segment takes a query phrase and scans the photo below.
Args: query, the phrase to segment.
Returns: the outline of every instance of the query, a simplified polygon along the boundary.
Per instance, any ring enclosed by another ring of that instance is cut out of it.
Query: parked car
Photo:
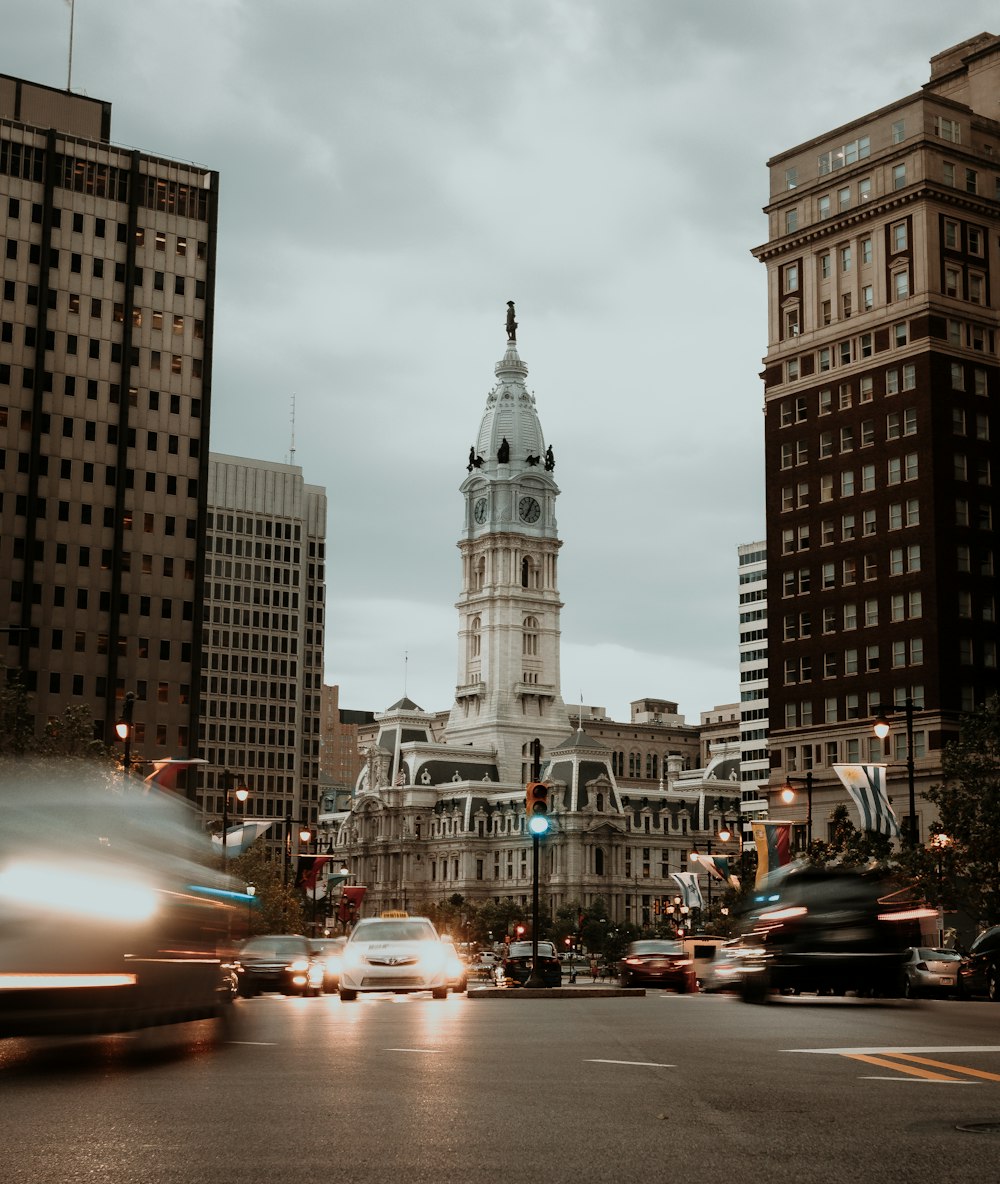
[[[957,994],[958,988],[958,970],[962,957],[956,950],[913,946],[903,966],[902,994],[909,999],[921,996]]]
[[[959,968],[959,993],[963,996],[971,996],[982,995],[995,1002],[1000,1002],[1000,926],[995,926],[984,931],[976,937],[967,953],[963,956]]]
[[[251,997],[262,992],[274,992],[307,996],[318,995],[322,989],[326,961],[316,955],[309,939],[299,935],[264,935],[249,939],[241,948],[235,962],[239,994],[243,997]]]
[[[740,977],[740,995],[748,1003],[764,1003],[771,991],[843,994],[848,991],[894,996],[900,994],[903,968],[910,947],[918,944],[917,923],[926,910],[896,904],[898,887],[886,876],[843,867],[820,867],[795,864],[767,884],[742,925],[745,944],[756,947],[754,955],[744,959]]]
[[[679,993],[688,993],[696,986],[692,959],[686,955],[683,945],[679,941],[661,940],[640,940],[630,944],[620,964],[620,981],[623,988],[649,986],[675,990]]]
[[[339,991],[341,1001],[353,1001],[359,992],[379,991],[394,992],[431,991],[435,999],[445,999],[448,993],[447,952],[433,924],[427,917],[395,917],[363,918],[353,929],[343,950]]]
[[[331,938],[313,939],[312,944],[315,954],[324,963],[323,991],[329,993],[335,993],[339,986],[340,968],[343,949],[348,939],[344,936]]]
[[[508,985],[521,986],[525,985],[532,971],[532,941],[521,941],[511,943],[503,963],[503,974]],[[562,968],[553,943],[546,941],[538,941],[538,970],[546,987],[557,987],[562,985]]]

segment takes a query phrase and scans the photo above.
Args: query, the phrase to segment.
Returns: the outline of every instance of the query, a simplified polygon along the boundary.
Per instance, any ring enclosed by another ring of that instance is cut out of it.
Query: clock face
[[[474,505],[474,516],[477,523],[482,523],[486,520],[488,507],[486,498],[479,498]]]
[[[541,510],[539,502],[534,498],[529,496],[525,496],[520,499],[518,508],[520,516],[524,522],[533,523],[539,519]]]

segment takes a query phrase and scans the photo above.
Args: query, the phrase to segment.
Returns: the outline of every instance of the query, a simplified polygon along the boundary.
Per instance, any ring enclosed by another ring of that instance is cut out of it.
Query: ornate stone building
[[[320,825],[356,883],[366,885],[365,914],[392,907],[420,911],[457,893],[473,903],[509,899],[529,909],[531,894],[531,838],[525,827],[524,786],[530,775],[533,741],[540,741],[543,777],[551,786],[551,830],[541,843],[540,895],[552,915],[562,906],[606,901],[609,921],[650,922],[654,900],[677,891],[669,874],[686,869],[693,838],[714,836],[725,817],[738,809],[739,779],[703,777],[689,767],[698,761],[699,729],[687,727],[666,700],[638,700],[631,725],[608,720],[599,709],[568,711],[560,692],[560,607],[554,450],[545,444],[534,396],[525,386],[527,371],[512,336],[496,369],[497,383],[489,395],[460,488],[464,503],[458,612],[458,667],[455,699],[445,724],[405,697],[375,717],[378,731],[364,750],[365,763],[350,808],[320,813]],[[683,795],[673,787],[683,772],[686,783]],[[626,776],[625,752],[634,754]]]

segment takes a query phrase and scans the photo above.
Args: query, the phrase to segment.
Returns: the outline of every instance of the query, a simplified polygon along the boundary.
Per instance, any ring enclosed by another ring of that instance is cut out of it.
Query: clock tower
[[[495,748],[500,781],[523,784],[529,772],[531,741],[540,738],[544,757],[572,731],[560,690],[560,608],[557,573],[558,539],[555,506],[559,490],[554,479],[555,455],[545,444],[533,396],[524,386],[528,371],[517,352],[513,304],[509,304],[507,350],[495,368],[497,383],[489,393],[475,442],[470,450],[467,476],[460,487],[464,500],[464,523],[460,540],[461,578],[457,687],[446,731],[447,743]]]

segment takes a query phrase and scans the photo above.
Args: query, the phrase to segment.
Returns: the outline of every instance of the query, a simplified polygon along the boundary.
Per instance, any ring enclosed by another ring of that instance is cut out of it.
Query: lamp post
[[[712,841],[710,837],[706,840],[707,852],[707,860],[705,861],[705,866],[708,873],[708,897],[706,913],[707,915],[707,922],[711,923],[712,899],[712,883],[714,876],[709,868],[711,863],[712,849]],[[704,862],[695,844],[690,854],[691,861],[698,863]]]
[[[952,839],[946,833],[939,833],[934,835],[930,845],[936,850],[937,862],[937,881],[939,902],[938,909],[939,916],[938,945],[943,947],[944,941],[944,908],[943,885],[943,868],[944,852],[952,843]]]
[[[125,695],[123,703],[121,716],[115,725],[115,731],[118,738],[124,742],[123,755],[123,769],[125,777],[129,776],[131,768],[131,750],[133,726],[133,720],[135,696],[133,692],[129,691]]]
[[[902,709],[905,714],[907,749],[906,763],[908,784],[908,799],[909,817],[907,831],[907,844],[915,848],[918,842],[917,823],[915,809],[915,782],[913,728],[914,703],[911,695],[906,695]],[[873,728],[874,734],[884,741],[891,729],[887,717],[900,709],[895,706],[879,705],[876,709],[877,715]]]
[[[223,789],[222,834],[222,853],[223,871],[226,867],[227,857],[227,838],[229,815],[229,799],[233,784],[237,779],[237,775],[226,769],[223,774]],[[235,797],[239,802],[244,803],[250,795],[247,786],[239,785],[235,791]]]
[[[811,848],[812,840],[812,810],[813,776],[812,770],[807,770],[805,778],[801,779],[788,776],[780,792],[781,800],[786,804],[790,804],[795,800],[796,792],[794,788],[794,784],[800,784],[805,786],[807,798],[806,843],[807,852]]]
[[[284,819],[285,836],[284,847],[283,883],[287,884],[289,876],[289,870],[291,859],[291,836],[292,828],[296,821],[289,812]],[[309,843],[312,838],[312,832],[308,823],[305,819],[299,819],[298,824],[298,837],[300,845]]]
[[[256,893],[256,886],[252,883],[246,884],[246,892],[248,899],[248,915],[247,936],[250,937],[252,922],[252,911],[253,899]]]

